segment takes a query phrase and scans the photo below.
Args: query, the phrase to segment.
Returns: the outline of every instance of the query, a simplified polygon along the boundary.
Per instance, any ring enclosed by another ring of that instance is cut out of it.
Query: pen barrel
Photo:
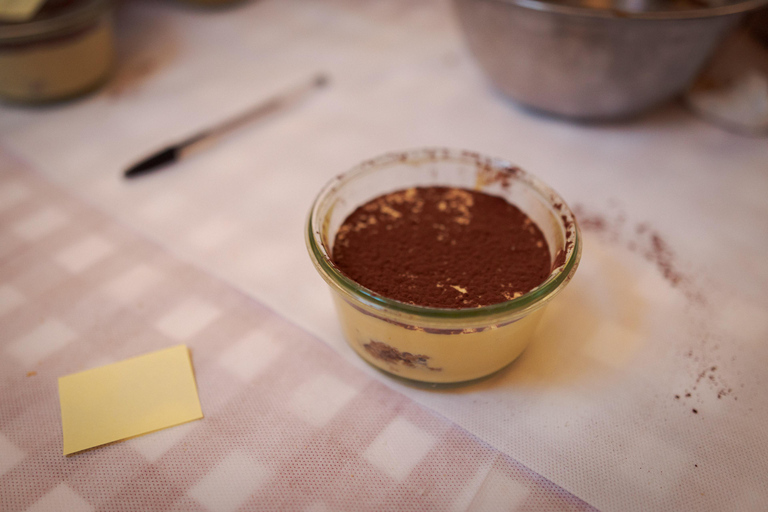
[[[317,88],[324,86],[328,82],[324,75],[318,75],[309,82],[299,86],[292,90],[282,95],[270,99],[250,108],[243,113],[233,118],[227,120],[189,139],[182,144],[188,146],[197,145],[202,139],[209,138],[217,138],[231,132],[252,121],[282,109],[301,100],[305,95]]]
[[[156,168],[164,166],[201,151],[215,144],[224,136],[248,123],[282,109],[297,102],[314,89],[324,86],[327,82],[327,78],[323,75],[317,75],[312,81],[304,84],[282,95],[273,98],[252,107],[239,115],[165,149],[129,168],[125,173],[125,177],[133,177],[147,173]]]

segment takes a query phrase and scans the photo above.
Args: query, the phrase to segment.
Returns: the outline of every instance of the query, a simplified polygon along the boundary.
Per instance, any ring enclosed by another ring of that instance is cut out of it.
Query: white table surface
[[[467,52],[448,2],[267,1],[263,0],[216,12],[148,2],[125,3],[119,9],[120,62],[113,82],[91,98],[47,108],[0,107],[0,142],[7,151],[52,181],[173,254],[252,297],[324,341],[353,366],[430,409],[600,510],[759,510],[768,499],[767,377],[764,370],[768,357],[768,270],[763,261],[768,248],[768,146],[765,139],[736,136],[700,121],[674,102],[630,123],[579,126],[528,113],[494,92]],[[342,339],[325,285],[315,273],[304,248],[303,225],[311,201],[324,182],[362,160],[390,151],[425,146],[456,147],[507,158],[546,181],[582,214],[585,242],[583,262],[572,283],[551,307],[540,339],[508,370],[476,386],[439,392],[408,387],[382,376],[358,360]],[[212,124],[319,71],[329,74],[332,84],[296,108],[245,128],[218,146],[171,169],[129,183],[120,178],[121,169],[149,151]],[[683,278],[675,287],[663,274],[665,261]],[[654,252],[654,234],[665,250]]]

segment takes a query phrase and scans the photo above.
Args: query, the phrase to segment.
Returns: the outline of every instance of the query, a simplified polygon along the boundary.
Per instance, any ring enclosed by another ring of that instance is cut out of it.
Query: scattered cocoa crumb
[[[715,390],[718,400],[731,395],[732,389],[725,381],[723,377],[718,371],[718,365],[711,365],[697,371],[693,390],[697,391],[699,387],[702,383],[706,383],[709,389]],[[694,356],[692,351],[686,352],[686,357],[690,359],[695,363],[699,363],[699,358]],[[716,352],[720,345],[716,345],[710,348],[710,352]],[[706,347],[707,343],[707,336],[702,341],[702,346]],[[735,396],[733,400],[738,400]],[[709,357],[713,357],[712,353]]]
[[[694,408],[693,407],[692,411],[694,414],[698,414],[698,410]]]
[[[646,222],[635,224],[632,238],[626,237],[624,225],[626,221],[625,214],[619,213],[611,217],[598,213],[590,212],[581,204],[576,204],[573,209],[579,225],[583,231],[596,233],[607,237],[612,241],[621,243],[631,252],[638,253],[648,261],[654,263],[662,276],[671,286],[680,290],[690,302],[705,305],[706,300],[703,293],[695,286],[693,278],[683,273],[676,262],[674,253],[661,234],[655,230]]]
[[[689,348],[682,356],[688,360],[688,369],[693,380],[692,384],[684,394],[675,394],[673,398],[684,402],[691,398],[698,401],[702,392],[712,392],[719,399],[732,395],[732,389],[725,381],[715,362],[720,362],[716,355],[720,345],[713,332],[713,328],[709,321],[711,307],[703,291],[700,278],[693,273],[684,272],[685,265],[678,262],[672,247],[665,239],[663,235],[647,222],[627,223],[625,214],[621,212],[619,203],[614,201],[611,205],[612,214],[597,213],[590,211],[583,205],[577,205],[573,208],[579,225],[583,232],[592,233],[605,241],[615,243],[640,256],[654,265],[663,279],[673,288],[681,292],[686,300],[686,306],[691,315],[691,339],[699,341],[694,348]]]
[[[606,224],[605,220],[601,217],[596,216],[588,217],[577,212],[576,215],[577,215],[579,224],[582,230],[587,231],[595,231],[602,232],[606,230]]]
[[[673,286],[677,286],[683,279],[682,274],[677,270],[673,260],[673,254],[666,243],[659,234],[654,232],[651,236],[652,250],[645,256],[654,261],[665,279]]]

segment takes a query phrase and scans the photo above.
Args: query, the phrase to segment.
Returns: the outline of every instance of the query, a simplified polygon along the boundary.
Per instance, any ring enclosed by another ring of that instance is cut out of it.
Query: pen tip
[[[138,163],[127,169],[124,173],[124,178],[133,178],[150,172],[154,170],[170,164],[176,161],[179,156],[178,148],[174,146],[165,149]]]

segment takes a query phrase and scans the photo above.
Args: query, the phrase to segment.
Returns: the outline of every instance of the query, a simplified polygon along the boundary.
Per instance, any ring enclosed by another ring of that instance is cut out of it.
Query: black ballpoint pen
[[[220,124],[160,150],[136,163],[124,172],[124,177],[132,178],[146,174],[179,161],[193,153],[214,143],[223,136],[249,122],[279,110],[292,104],[303,98],[306,94],[317,88],[325,86],[328,82],[326,75],[318,75],[309,82],[283,94],[272,98],[253,107],[241,114]]]

